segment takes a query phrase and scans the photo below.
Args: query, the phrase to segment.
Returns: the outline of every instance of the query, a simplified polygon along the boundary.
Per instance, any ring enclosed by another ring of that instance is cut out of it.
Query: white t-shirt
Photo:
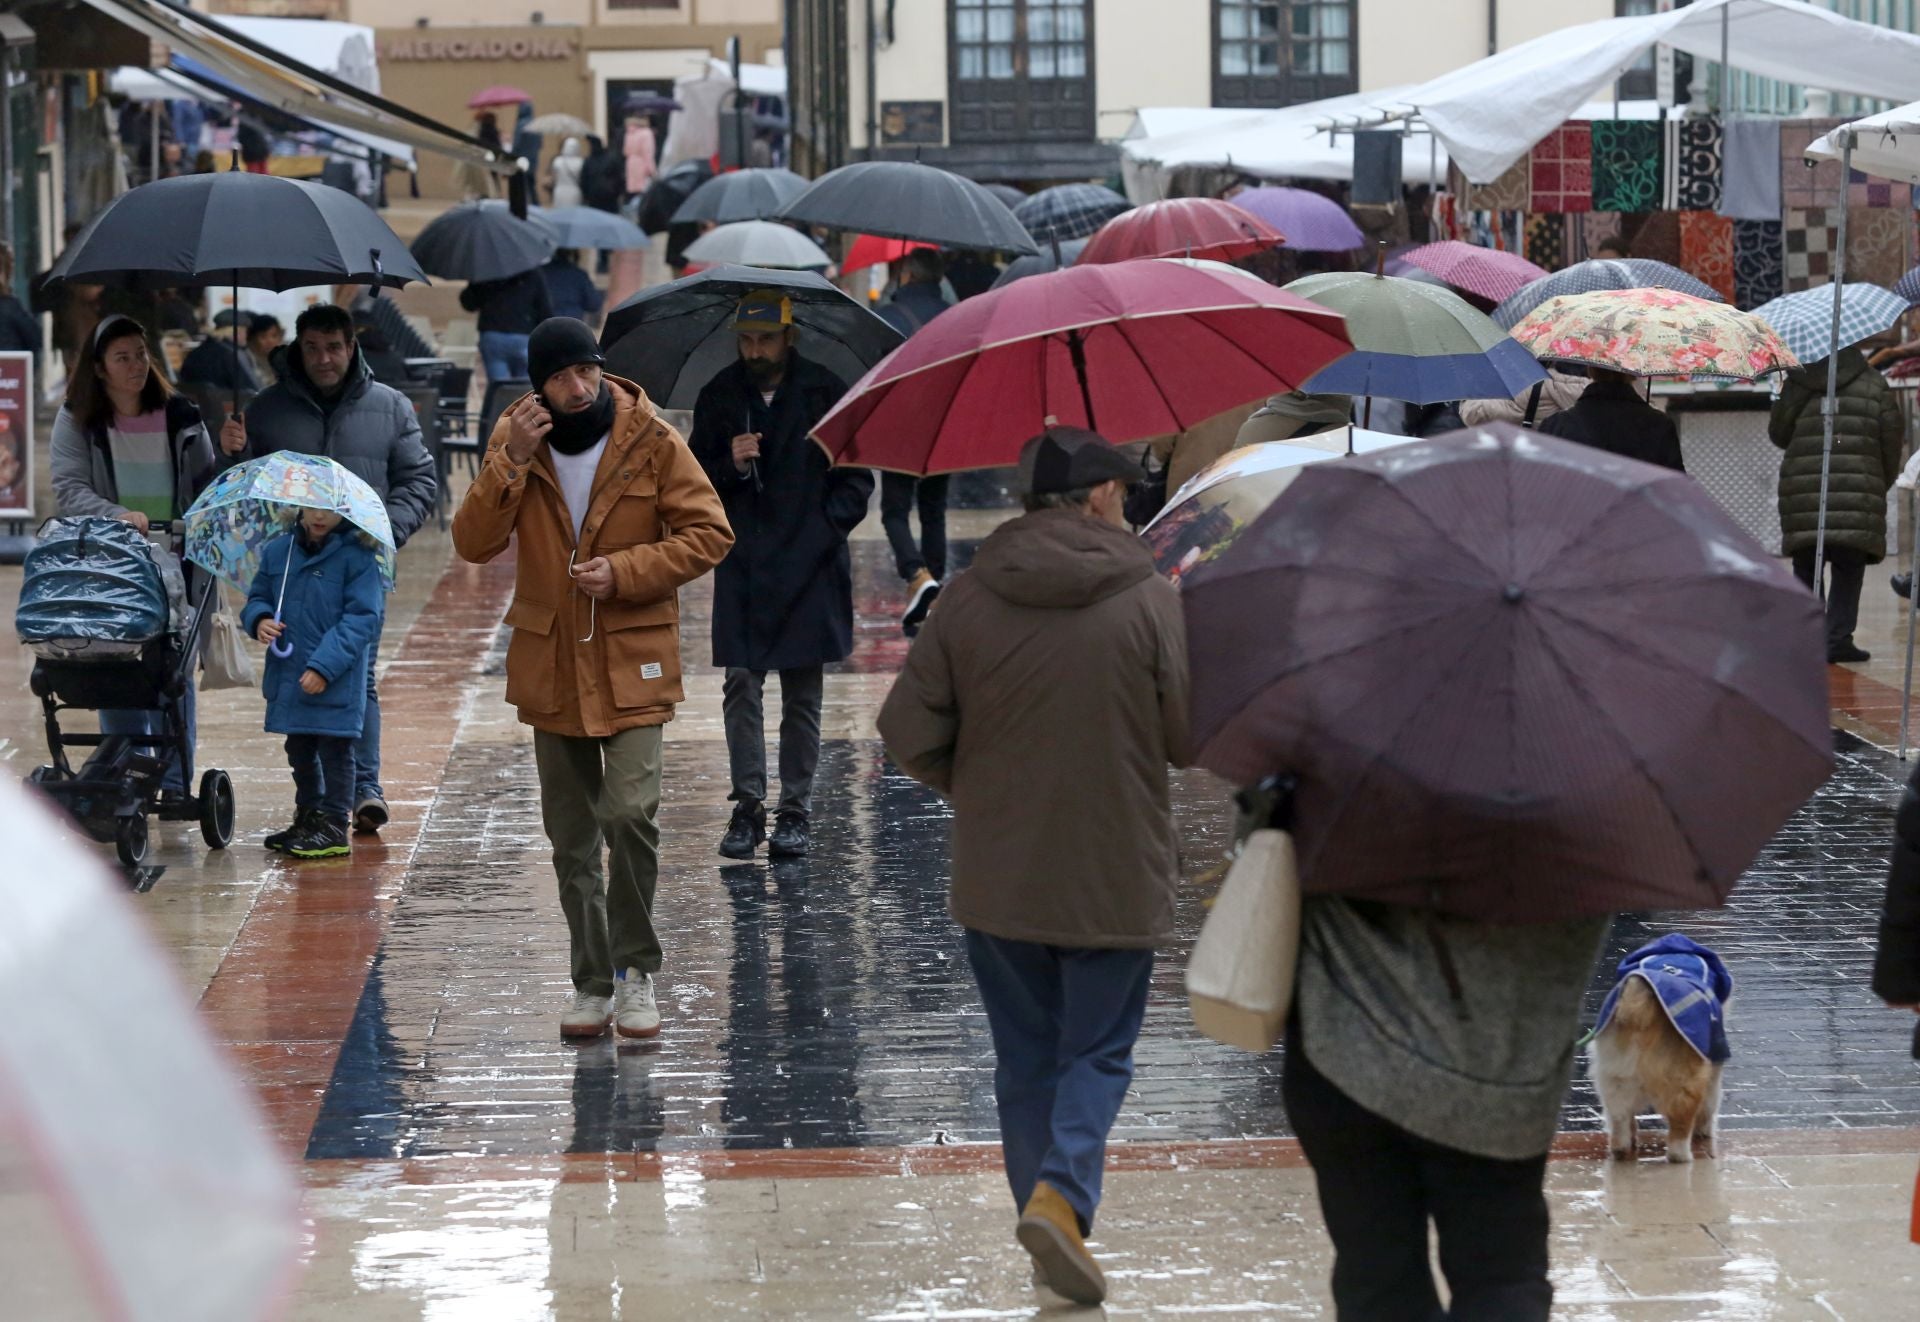
[[[549,455],[573,520],[577,542],[580,537],[585,518],[590,508],[594,476],[609,439],[604,435],[592,447],[578,454],[567,455],[549,447]]]

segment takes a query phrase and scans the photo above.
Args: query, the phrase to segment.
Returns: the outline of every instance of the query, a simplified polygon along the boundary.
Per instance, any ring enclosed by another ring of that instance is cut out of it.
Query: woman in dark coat
[[[1853,641],[1865,569],[1886,557],[1886,493],[1899,473],[1907,423],[1888,385],[1856,346],[1837,354],[1837,404],[1828,486],[1825,556],[1832,577],[1827,596],[1829,662],[1864,662],[1870,656]],[[1791,372],[1770,417],[1769,433],[1773,443],[1784,451],[1779,478],[1779,507],[1784,554],[1791,556],[1799,579],[1812,588],[1819,522],[1825,424],[1821,408],[1827,388],[1828,364],[1825,358]]]

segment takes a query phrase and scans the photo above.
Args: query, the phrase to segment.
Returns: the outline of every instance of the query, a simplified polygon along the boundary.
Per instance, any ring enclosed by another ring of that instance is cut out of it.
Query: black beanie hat
[[[568,367],[586,363],[604,365],[605,361],[592,331],[584,322],[572,317],[553,317],[539,324],[530,334],[528,349],[529,379],[537,392],[553,374]]]

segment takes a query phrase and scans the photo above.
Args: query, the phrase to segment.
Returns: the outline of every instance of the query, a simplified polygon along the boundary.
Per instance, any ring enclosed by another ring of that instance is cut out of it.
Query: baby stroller
[[[114,519],[55,518],[42,527],[38,546],[28,555],[15,630],[36,655],[30,688],[42,701],[52,762],[33,771],[27,780],[60,805],[95,839],[114,843],[119,859],[144,889],[159,872],[145,866],[149,850],[148,815],[156,813],[164,820],[198,821],[207,846],[221,850],[231,842],[235,817],[234,790],[226,771],[205,770],[197,794],[164,796],[160,790],[170,754],[192,755],[181,703],[210,610],[216,607],[214,579],[203,573],[191,604],[177,562],[130,525]],[[163,713],[158,734],[63,733],[58,714],[68,710],[139,709]],[[77,772],[67,757],[70,746],[93,749]]]

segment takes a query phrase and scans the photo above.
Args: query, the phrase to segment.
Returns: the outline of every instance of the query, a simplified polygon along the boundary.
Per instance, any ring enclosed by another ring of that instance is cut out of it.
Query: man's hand
[[[245,450],[248,443],[243,414],[233,414],[222,426],[219,439],[222,450],[228,455],[238,454]]]
[[[734,436],[731,442],[732,460],[737,471],[744,475],[748,470],[750,461],[757,460],[760,456],[760,447],[761,435],[757,433],[746,433]]]
[[[256,640],[264,644],[272,644],[284,635],[287,627],[284,622],[270,617],[263,617],[256,627]]]
[[[572,574],[581,590],[591,597],[604,600],[612,597],[615,586],[614,568],[606,557],[596,557],[590,560],[579,563],[573,567]]]
[[[553,425],[551,416],[537,394],[528,396],[508,410],[509,431],[506,446],[508,458],[516,465],[524,466],[531,461]]]
[[[128,510],[118,516],[119,521],[129,524],[144,536],[150,529],[150,522],[148,516],[141,511]]]
[[[324,692],[328,686],[328,681],[317,672],[311,669],[307,669],[302,674],[299,681],[302,691],[311,696],[316,696]]]

